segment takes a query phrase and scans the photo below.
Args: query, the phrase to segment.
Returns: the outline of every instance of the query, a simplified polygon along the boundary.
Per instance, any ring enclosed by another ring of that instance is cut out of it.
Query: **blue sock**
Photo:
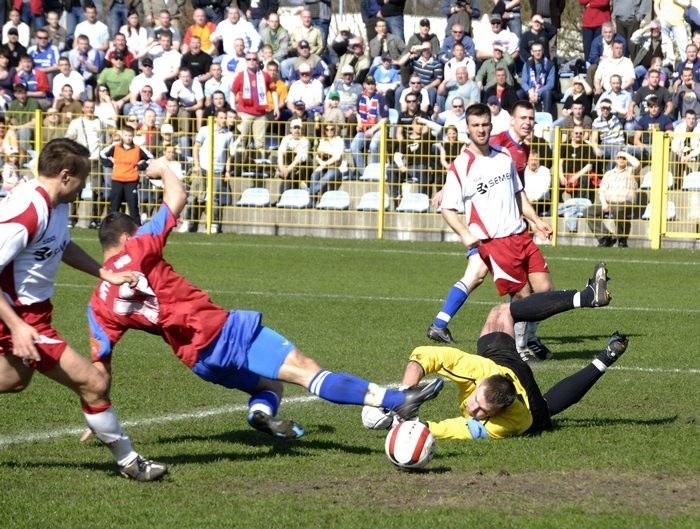
[[[313,378],[308,388],[310,392],[328,401],[340,404],[348,404],[363,405],[365,402],[365,396],[369,387],[369,382],[345,373],[333,373],[329,371],[322,370]]]
[[[277,413],[280,401],[279,396],[272,391],[269,390],[265,390],[251,395],[248,404],[250,411],[262,411],[274,417]]]
[[[396,390],[387,389],[382,402],[382,407],[384,408],[393,410],[405,402],[405,392]]]
[[[437,328],[445,328],[451,319],[459,310],[466,301],[469,295],[469,291],[466,285],[460,280],[453,285],[449,291],[445,301],[441,310],[436,317],[433,323]]]

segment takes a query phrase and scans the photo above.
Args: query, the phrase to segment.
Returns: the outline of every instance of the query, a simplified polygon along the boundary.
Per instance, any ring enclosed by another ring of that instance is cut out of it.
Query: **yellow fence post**
[[[664,138],[665,134],[661,131],[652,131],[652,149],[651,160],[652,180],[650,204],[649,235],[650,245],[652,249],[656,250],[660,249],[661,235],[661,227],[663,211],[663,188],[665,181],[664,175],[667,170],[666,156],[664,150]]]
[[[386,122],[382,122],[378,133],[381,139],[379,146],[380,181],[379,190],[379,199],[378,222],[377,231],[378,235],[378,239],[382,239],[383,235],[385,220],[385,212],[386,168],[386,147],[387,141],[386,130],[387,132]],[[371,156],[369,152],[367,156]]]
[[[561,140],[560,127],[553,128],[553,138],[551,170],[552,178],[551,211],[551,217],[552,237],[551,242],[552,246],[557,246],[558,228],[558,224],[559,186],[559,168]]]
[[[43,124],[42,111],[38,109],[34,111],[34,139],[35,137],[34,144],[36,156],[38,156],[39,148],[43,143],[42,138],[42,122]]]
[[[207,119],[207,123],[209,138],[209,143],[208,147],[209,153],[209,163],[207,168],[206,189],[205,213],[206,223],[206,234],[212,234],[213,205],[214,187],[214,169],[215,165],[214,154],[215,150],[214,117],[210,115]]]

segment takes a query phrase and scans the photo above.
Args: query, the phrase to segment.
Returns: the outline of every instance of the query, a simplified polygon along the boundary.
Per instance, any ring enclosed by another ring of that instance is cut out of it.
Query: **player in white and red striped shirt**
[[[85,184],[90,167],[89,153],[87,148],[70,139],[60,138],[46,144],[39,155],[37,179],[16,186],[0,204],[0,328],[0,393],[21,391],[29,385],[35,370],[71,389],[79,396],[86,421],[95,434],[112,452],[122,475],[141,481],[149,481],[160,478],[167,470],[165,465],[142,458],[133,448],[130,440],[123,432],[109,400],[107,377],[86,358],[71,348],[52,326],[52,306],[50,298],[54,290],[56,272],[61,261],[77,269],[114,284],[135,283],[136,277],[130,272],[111,272],[103,268],[76,244],[71,241],[68,226],[69,203],[75,201]]]
[[[446,325],[465,301],[470,292],[482,282],[487,270],[491,271],[499,293],[523,298],[533,291],[551,291],[551,281],[546,263],[541,253],[528,234],[524,218],[530,221],[535,231],[547,239],[551,234],[551,229],[536,213],[527,199],[513,159],[506,148],[490,146],[491,117],[486,105],[474,105],[467,110],[467,121],[471,142],[457,158],[448,171],[441,204],[443,217],[468,249],[469,264],[464,277],[451,288],[443,307],[428,330],[428,336],[432,339],[449,343],[454,341]],[[458,211],[464,209],[467,222],[463,223]]]

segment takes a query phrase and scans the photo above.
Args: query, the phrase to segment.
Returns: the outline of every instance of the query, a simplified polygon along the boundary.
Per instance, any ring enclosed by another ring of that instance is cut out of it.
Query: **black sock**
[[[556,291],[532,294],[526,298],[511,302],[510,309],[514,322],[535,322],[540,321],[559,313],[574,309],[573,299],[577,291],[573,290],[568,290],[564,291]]]
[[[580,401],[583,396],[588,392],[595,383],[604,373],[593,364],[589,364],[576,373],[564,379],[558,383],[542,396],[547,402],[550,411],[550,415],[553,416]]]

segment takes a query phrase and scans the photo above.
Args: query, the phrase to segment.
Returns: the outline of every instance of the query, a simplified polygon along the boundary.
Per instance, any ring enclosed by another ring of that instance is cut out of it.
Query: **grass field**
[[[533,367],[541,386],[545,389],[585,364],[617,329],[630,335],[630,349],[581,402],[558,417],[555,430],[537,437],[488,442],[438,442],[436,457],[424,472],[407,473],[396,470],[384,456],[384,433],[362,429],[358,408],[336,406],[311,398],[299,388],[289,387],[280,415],[293,417],[306,426],[307,436],[293,444],[274,440],[247,427],[244,395],[202,382],[179,363],[159,339],[132,331],[116,349],[113,401],[139,451],[169,464],[172,472],[163,483],[138,484],[118,477],[107,450],[94,441],[77,442],[84,423],[75,396],[38,376],[24,393],[0,397],[0,526],[4,528],[371,528],[438,527],[523,528],[696,528],[700,526],[700,467],[699,448],[700,359],[698,352],[700,261],[694,252],[574,248],[544,248],[557,288],[582,288],[597,259],[609,263],[613,301],[607,309],[571,311],[542,323],[539,334],[555,353],[555,359]],[[174,266],[226,307],[261,309],[265,321],[330,369],[347,371],[384,383],[398,383],[410,349],[427,342],[425,332],[449,287],[463,273],[464,257],[458,245],[258,237],[174,235],[167,253]],[[56,326],[80,351],[88,351],[84,308],[94,281],[64,268],[54,300]],[[488,279],[450,325],[461,347],[471,351],[489,308],[499,300]],[[425,405],[420,416],[434,419],[457,415],[454,389],[448,385],[439,398]],[[98,256],[94,232],[76,231],[76,240]]]

